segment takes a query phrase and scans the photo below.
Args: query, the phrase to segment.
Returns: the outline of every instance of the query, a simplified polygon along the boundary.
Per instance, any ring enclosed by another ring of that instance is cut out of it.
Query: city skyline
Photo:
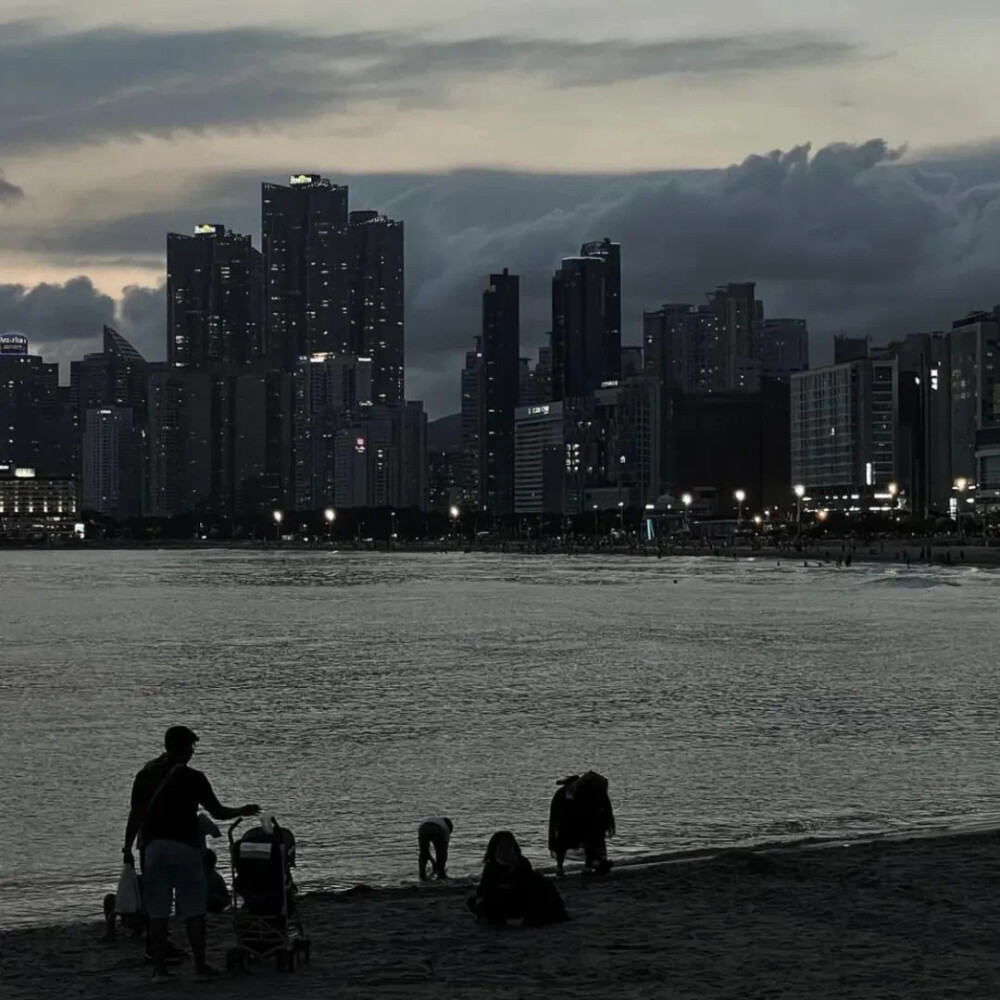
[[[408,0],[336,12],[311,0],[294,0],[279,12],[255,0],[226,15],[186,0],[166,12],[140,10],[115,0],[47,4],[45,20],[27,20],[22,0],[0,0],[0,330],[20,329],[62,365],[95,348],[102,324],[115,324],[152,360],[161,360],[163,232],[218,221],[262,244],[256,186],[305,169],[351,187],[358,203],[407,222],[409,396],[426,399],[432,415],[458,410],[458,395],[441,373],[457,369],[479,319],[467,289],[504,266],[522,275],[523,341],[528,352],[543,344],[548,296],[544,275],[580,242],[611,234],[632,254],[622,289],[623,343],[639,344],[641,312],[665,301],[693,301],[718,280],[753,281],[779,314],[807,317],[821,352],[831,333],[890,335],[944,326],[966,303],[995,304],[1000,114],[987,89],[993,65],[989,39],[1000,13],[970,0],[957,0],[944,15],[928,1],[870,3],[781,5],[750,9],[725,0],[664,8],[647,0],[624,0],[613,13],[597,2],[498,5],[492,0],[424,6]]]

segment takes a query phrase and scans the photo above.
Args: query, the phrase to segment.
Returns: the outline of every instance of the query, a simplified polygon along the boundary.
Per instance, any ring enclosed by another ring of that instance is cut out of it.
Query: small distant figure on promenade
[[[482,875],[475,894],[468,899],[467,906],[476,917],[492,924],[505,924],[508,920],[523,919],[525,926],[537,926],[569,920],[563,900],[553,882],[540,873],[534,871],[530,862],[523,855],[515,837],[510,831],[502,830],[492,835],[486,850]]]
[[[431,864],[433,873],[439,880],[448,880],[446,870],[450,838],[454,828],[452,820],[447,817],[428,817],[422,820],[418,828],[419,868],[419,879],[424,882],[428,879],[427,864]]]
[[[556,862],[558,876],[564,874],[565,855],[568,851],[582,848],[585,854],[585,870],[597,874],[605,874],[613,867],[607,856],[606,838],[616,833],[614,814],[608,792],[608,779],[593,771],[587,771],[582,776],[573,775],[556,782],[561,786],[553,797],[550,808],[549,829],[549,849]]]
[[[138,841],[143,877],[142,890],[149,923],[148,942],[154,968],[153,981],[168,979],[167,954],[169,919],[176,900],[176,914],[184,920],[198,978],[214,978],[219,972],[206,963],[206,914],[208,895],[206,880],[205,829],[198,819],[200,805],[215,819],[224,821],[260,813],[259,806],[223,807],[204,774],[188,766],[199,737],[186,726],[168,728],[164,737],[165,754],[147,763],[134,779],[122,854],[126,864],[134,866],[133,842]]]

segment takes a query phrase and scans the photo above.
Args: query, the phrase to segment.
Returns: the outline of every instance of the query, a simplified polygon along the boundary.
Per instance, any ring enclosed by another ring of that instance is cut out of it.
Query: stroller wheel
[[[243,954],[240,948],[230,948],[226,954],[226,970],[231,973],[241,971],[244,967]]]

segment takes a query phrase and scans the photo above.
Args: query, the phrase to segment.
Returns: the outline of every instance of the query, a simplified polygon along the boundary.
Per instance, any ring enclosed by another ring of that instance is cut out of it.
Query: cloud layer
[[[769,315],[805,316],[813,332],[815,358],[827,358],[830,335],[841,330],[882,339],[912,331],[944,328],[964,312],[1000,303],[1000,148],[986,147],[919,163],[905,163],[883,140],[830,146],[812,152],[807,145],[750,157],[726,170],[620,176],[560,176],[471,171],[429,176],[336,177],[350,182],[352,207],[375,207],[406,221],[408,392],[437,415],[456,409],[462,354],[478,331],[483,276],[505,266],[522,275],[522,353],[540,345],[549,326],[549,280],[561,257],[576,254],[582,241],[609,236],[623,243],[624,338],[638,343],[642,310],[669,301],[702,301],[705,291],[724,281],[756,280]],[[21,329],[58,358],[90,328],[94,345],[101,326],[114,312],[125,334],[152,358],[164,357],[163,289],[133,287],[117,307],[83,279],[64,286],[0,287],[0,330]],[[241,175],[207,178],[196,192],[177,192],[175,205],[124,217],[105,226],[61,224],[59,232],[81,257],[163,255],[164,228],[186,229],[206,217],[256,234],[259,226],[259,187],[255,176]]]
[[[6,179],[2,170],[0,170],[0,205],[11,204],[23,200],[24,196],[23,189],[7,180]]]
[[[402,107],[446,105],[457,86],[503,74],[540,78],[553,88],[599,86],[663,76],[747,73],[841,62],[857,54],[854,45],[835,37],[803,34],[752,37],[724,36],[645,42],[614,40],[587,42],[496,35],[446,41],[393,32],[320,35],[251,27],[209,31],[160,32],[105,27],[71,34],[51,34],[43,21],[6,25],[0,39],[0,146],[77,143],[140,135],[169,136],[184,130],[198,131],[302,120],[376,101]]]

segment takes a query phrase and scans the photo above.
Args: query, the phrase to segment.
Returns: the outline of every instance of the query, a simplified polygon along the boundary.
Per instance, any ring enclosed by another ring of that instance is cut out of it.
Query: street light
[[[801,503],[805,493],[805,486],[800,484],[794,486],[794,492],[796,497],[797,515],[797,533],[800,539],[801,537]]]
[[[454,542],[457,523],[461,513],[460,509],[456,504],[449,507],[449,514],[452,520],[452,538]]]
[[[894,482],[888,484],[887,490],[890,496],[891,504],[891,511],[895,511],[897,507],[899,490],[898,484]]]
[[[276,540],[280,541],[281,533],[281,524],[283,520],[283,513],[279,510],[275,510],[273,513],[273,518],[276,525]]]
[[[737,526],[740,527],[742,520],[742,506],[746,498],[746,492],[742,489],[737,489],[734,494],[738,507],[738,519]]]
[[[333,524],[336,518],[336,511],[332,508],[326,508],[324,512],[324,517],[327,524],[327,534],[328,542],[331,540]]]
[[[684,507],[684,524],[685,534],[690,534],[689,515],[689,510],[694,498],[689,492],[682,495],[681,500]]]
[[[599,530],[599,506],[595,502],[592,506],[594,514],[594,546],[596,550],[598,542]]]

